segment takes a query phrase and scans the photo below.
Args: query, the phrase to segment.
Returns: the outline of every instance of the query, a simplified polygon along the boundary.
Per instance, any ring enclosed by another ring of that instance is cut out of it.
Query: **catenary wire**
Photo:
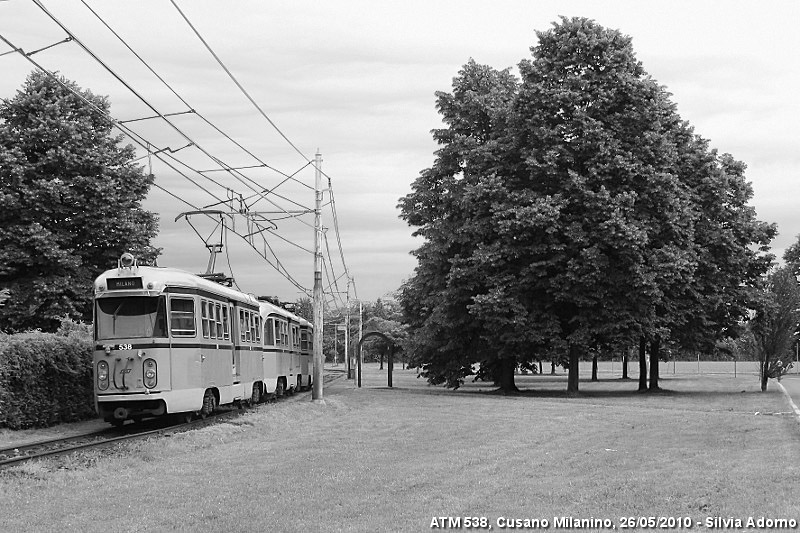
[[[161,118],[185,137],[190,143],[190,145],[195,144],[187,136],[168,120],[164,117],[179,114],[183,114],[195,112],[199,116],[208,124],[222,135],[235,144],[241,149],[253,157],[260,162],[266,167],[275,170],[265,163],[264,163],[253,154],[205,118],[203,117],[193,109],[185,112],[170,114],[162,114],[154,108],[144,99],[128,84],[118,76],[113,71],[82,43],[79,41],[79,45],[96,60],[102,65],[116,78],[147,105],[150,106],[152,110],[160,115],[157,117],[150,117],[153,118]],[[331,212],[334,220],[334,227],[336,234],[338,246],[343,267],[348,278],[350,280],[349,270],[346,263],[343,247],[341,243],[341,234],[338,225],[338,219],[332,187],[330,187],[331,177],[327,174],[323,172],[321,173],[329,179],[329,190],[331,194],[331,200],[330,204],[331,208]],[[210,52],[239,87],[257,108],[274,127],[275,126],[252,99],[224,65],[208,44],[194,27],[188,19],[173,1],[172,3],[199,38]],[[124,41],[103,19],[93,10],[91,8],[84,0],[81,0],[84,5],[119,39],[128,47],[131,52],[150,69],[153,74],[173,92],[187,107],[191,108],[187,102],[175,92],[169,84],[160,76],[131,48]],[[33,1],[64,30],[69,35],[66,39],[60,42],[38,50],[37,51],[41,51],[74,39],[74,36],[57,20],[49,13],[39,1],[35,0]],[[227,171],[232,174],[233,167],[231,167],[209,153],[201,149],[209,158],[216,162],[222,167],[219,171]],[[261,191],[256,192],[256,195],[250,195],[249,199],[255,196],[263,196],[264,193],[272,193],[286,201],[292,201],[287,198],[281,196],[274,193],[275,186],[271,189],[264,189]],[[200,175],[204,175],[202,172],[192,168],[176,158],[172,158],[177,162],[181,163]],[[326,245],[330,262],[332,267],[333,262],[330,256],[330,249],[327,240],[327,234],[326,237]],[[216,185],[224,188],[230,190],[229,188],[213,180],[210,180]],[[276,126],[276,130],[288,141],[290,145],[294,146]],[[190,179],[191,182],[202,189],[204,189],[193,180]],[[12,50],[1,55],[5,55],[14,52],[18,50]],[[291,218],[295,218],[299,215],[291,214]],[[295,180],[307,187],[309,187],[301,181]],[[278,208],[283,209],[282,207],[270,202]],[[310,163],[310,161],[304,155],[303,157]],[[243,175],[242,174],[245,179],[251,179]],[[158,186],[159,189],[164,190],[162,187]],[[126,131],[127,134],[131,133],[130,131]],[[119,123],[116,123],[117,127],[119,127]],[[302,156],[303,154],[298,150],[297,150]],[[284,175],[288,177],[292,177],[287,175],[282,173]],[[145,120],[143,119],[133,119],[136,120]],[[283,211],[289,214],[285,209]],[[340,278],[334,278],[335,281]],[[210,194],[210,192],[206,190],[206,192]],[[161,157],[158,158],[163,161]],[[276,172],[281,172],[276,170]],[[338,289],[338,284],[336,288]]]
[[[228,165],[212,155],[199,146],[179,128],[170,121],[142,96],[118,75],[71,32],[43,6],[39,0],[32,0],[43,11],[88,54],[99,63],[122,84],[154,112],[189,142],[195,145],[198,149],[223,168],[230,169]],[[288,272],[264,238],[266,244],[275,259],[275,265],[266,257],[266,253],[261,255],[265,260],[294,284],[300,288],[300,285]],[[270,230],[259,226],[260,231],[266,231],[282,240],[305,251],[303,247]],[[261,198],[284,212],[288,214],[287,210],[262,194]],[[168,154],[173,160],[196,172],[191,166]],[[219,186],[231,190],[205,175],[197,173]],[[301,223],[313,228],[313,225],[299,218],[293,217]],[[245,238],[246,242],[256,249],[252,241]],[[302,205],[287,199],[286,200],[301,207]],[[189,179],[194,185],[199,186],[196,181]],[[241,182],[247,186],[241,179],[234,175]],[[255,192],[255,188],[249,187]],[[219,197],[214,197],[220,201]],[[116,126],[121,129],[120,125]]]
[[[128,83],[84,43],[76,36],[56,17],[46,8],[40,0],[33,0],[34,4],[38,7],[69,36],[91,57],[133,94],[164,121],[171,126],[174,131],[183,137],[186,141],[191,143],[199,150],[222,168],[227,169],[232,176],[254,192],[256,192],[252,185],[246,184],[240,172],[231,171],[232,167],[206,150],[192,139],[180,128],[171,121]],[[264,199],[280,209],[281,207],[268,199]],[[310,223],[300,220],[300,222],[312,227]],[[207,179],[209,178],[201,173]]]
[[[246,167],[238,167],[238,169],[249,168],[258,168],[263,167],[271,170],[288,178],[293,178],[294,174],[288,175],[268,164],[218,127],[199,112],[191,105],[159,74],[155,70],[149,63],[128,44],[126,40],[119,35],[85,0],[81,0],[82,3],[98,20],[102,24],[154,75],[169,91],[204,122],[255,160],[260,164],[258,166]],[[314,189],[300,180],[293,180],[306,188]]]
[[[289,139],[277,126],[250,95],[244,88],[238,80],[225,65],[179,7],[174,0],[170,0],[172,4],[187,24],[192,30],[205,47],[235,84],[250,102],[287,143],[302,157],[307,161],[311,160],[301,151]]]
[[[25,54],[24,50],[15,46],[4,36],[0,33],[0,39],[13,49],[19,53],[27,60],[37,68],[49,76],[66,90],[92,108],[101,117],[106,120],[112,125],[116,127],[144,149],[148,149],[150,143],[141,139],[142,137],[120,123],[106,112],[64,83],[52,72],[45,68],[36,61]],[[282,274],[294,285],[302,291],[309,291],[304,287],[283,269],[283,271],[262,255],[266,262],[276,270]],[[157,151],[152,154],[168,167],[202,189],[202,187],[191,179],[161,156],[162,154]],[[197,207],[160,186],[154,183],[154,186],[197,210]],[[213,196],[211,192],[205,191]],[[213,218],[209,215],[206,216]]]
[[[270,124],[287,142],[293,148],[310,164],[311,160],[297,148],[267,115],[259,105],[255,101],[210,46],[197,29],[191,22],[174,0],[170,0],[172,4],[180,15],[213,57],[240,90],[259,112]],[[333,191],[331,185],[331,177],[327,174],[321,171],[328,179],[331,198],[331,212],[333,217],[336,236],[343,267],[349,278],[349,270],[346,263],[338,223],[338,217],[333,196]],[[189,105],[181,98],[182,101],[189,107]],[[157,75],[158,79],[163,79]],[[86,5],[85,1],[81,1]],[[93,13],[95,12],[89,8]]]

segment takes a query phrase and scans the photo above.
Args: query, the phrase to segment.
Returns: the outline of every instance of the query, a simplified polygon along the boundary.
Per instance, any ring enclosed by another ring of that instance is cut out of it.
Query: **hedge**
[[[89,334],[79,328],[66,329],[58,333],[45,333],[36,331],[10,335],[0,335],[0,427],[19,429],[50,426],[62,423],[89,419],[96,416],[93,397],[92,340]]]

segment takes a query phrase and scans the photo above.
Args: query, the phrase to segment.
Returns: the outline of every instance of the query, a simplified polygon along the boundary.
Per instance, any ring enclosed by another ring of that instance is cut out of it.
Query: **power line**
[[[119,35],[85,0],[81,0],[82,3],[98,20],[102,24],[156,77],[164,86],[190,110],[184,113],[190,112],[195,114],[204,122],[255,160],[261,164],[259,166],[247,167],[238,167],[238,169],[263,167],[271,170],[288,178],[293,178],[294,174],[288,175],[281,171],[269,165],[222,130],[209,120],[192,106],[139,54],[128,44],[126,40]],[[314,189],[296,178],[296,182],[310,189]]]
[[[238,80],[225,65],[190,21],[178,6],[174,0],[170,0],[172,4],[205,47],[235,84],[251,103],[268,122],[293,149],[307,161],[311,160],[292,143],[289,139],[268,116],[263,110],[244,88]]]
[[[293,148],[310,164],[310,159],[297,148],[288,138],[267,115],[263,110],[255,101],[213,50],[174,0],[170,0],[172,4],[187,24],[226,73],[251,103],[259,112],[286,141]],[[338,225],[338,218],[333,197],[333,191],[331,185],[331,177],[323,172],[326,177],[328,177],[329,189],[331,196],[331,210],[334,221],[334,227],[336,235],[343,266],[345,272],[349,274],[344,256],[340,233]]]
[[[232,167],[206,150],[187,135],[182,129],[177,126],[162,113],[118,74],[73,33],[56,17],[51,13],[47,9],[40,0],[33,0],[34,4],[38,7],[90,56],[97,62],[118,81],[165,122],[170,125],[173,130],[194,146],[210,159],[227,171],[240,182],[254,192],[258,191],[246,183],[244,178],[249,179],[241,173],[236,171],[231,171]],[[265,199],[276,207],[281,207],[268,199]],[[199,174],[205,178],[214,181],[203,174]],[[181,99],[184,104],[188,106],[183,99]]]
[[[231,171],[231,167],[201,147],[182,130],[169,120],[147,100],[94,53],[43,6],[39,0],[34,0],[35,4],[46,14],[88,54],[111,74],[115,78],[162,119],[166,122],[178,133],[213,161],[218,164],[245,185],[258,194],[261,198],[284,212],[290,214],[283,207],[274,202],[262,193],[269,190],[267,188],[260,192],[250,186],[236,175],[245,176],[239,172]],[[265,240],[265,251],[261,256],[274,268],[280,272],[290,281],[297,286],[299,285],[283,266],[272,248]],[[203,174],[184,162],[168,154],[171,159],[197,173],[218,186],[228,189],[218,182]],[[303,250],[304,248],[268,229],[256,224],[259,229],[259,233],[267,232]],[[258,251],[253,242],[249,237],[243,237],[250,246]],[[270,252],[275,259],[274,264],[267,257],[266,248],[269,248]],[[313,227],[306,221],[296,218],[300,222],[308,226]],[[286,200],[303,208],[302,204],[286,199]],[[196,181],[189,179],[192,183],[199,187]],[[224,201],[216,197],[219,203]],[[122,125],[118,125],[122,130]]]
[[[303,157],[307,163],[293,174],[286,174],[270,166],[198,112],[123,39],[85,0],[81,0],[82,4],[163,84],[189,109],[174,113],[162,113],[94,53],[45,8],[40,0],[34,0],[35,4],[68,35],[66,39],[27,54],[16,48],[6,39],[2,39],[13,49],[0,55],[5,55],[18,52],[40,69],[57,79],[53,74],[39,65],[28,56],[33,54],[73,40],[119,82],[154,112],[156,116],[119,121],[112,118],[99,108],[93,107],[109,119],[112,124],[147,150],[148,158],[153,154],[170,168],[221,203],[231,202],[222,199],[167,162],[161,154],[200,176],[233,195],[238,194],[232,189],[209,177],[207,173],[223,171],[235,178],[255,193],[246,197],[239,194],[239,198],[248,210],[263,200],[278,208],[286,217],[266,219],[277,220],[293,219],[312,227],[299,217],[313,211],[283,195],[274,191],[290,179],[310,189],[308,185],[293,177],[312,162],[281,131],[247,92],[173,0],[171,2],[180,15],[226,73],[259,112],[293,149]],[[251,166],[233,167],[199,146],[181,129],[166,117],[193,113],[204,122],[260,164]],[[185,146],[177,149],[165,148],[153,151],[149,142],[132,130],[124,126],[125,123],[141,121],[160,118],[189,143]],[[328,189],[331,195],[330,206],[339,254],[345,272],[340,276],[336,277],[327,236],[325,241],[330,271],[329,278],[333,280],[329,285],[330,290],[334,285],[338,292],[338,279],[344,276],[351,279],[344,255],[338,221],[338,217],[330,176],[323,172],[328,179]],[[219,165],[220,169],[199,170],[172,155],[179,150],[193,145],[215,163]],[[254,188],[246,183],[258,184],[239,170],[264,167],[286,177],[273,188]],[[264,238],[265,248],[264,259],[268,247],[278,266],[272,265],[277,270],[285,272],[284,276],[290,277],[263,234],[269,233],[309,253],[314,253],[275,233],[272,229],[263,226],[253,219],[247,218]],[[266,197],[271,196],[303,208],[302,212],[291,212]],[[158,189],[192,207],[191,203],[154,183]],[[249,244],[254,247],[251,238]]]
[[[335,203],[335,198],[331,181],[329,177],[329,183],[328,185],[329,189],[331,210],[334,226],[334,231],[336,236],[341,258],[342,264],[346,274],[350,277],[346,262],[344,256],[344,252],[341,241],[341,237],[339,229],[337,213]]]
[[[71,87],[64,83],[53,73],[25,54],[24,50],[15,46],[0,33],[0,39],[20,54],[37,68],[46,74],[74,96],[79,99],[98,113],[100,117],[116,127],[143,148],[148,149],[150,143],[112,117],[105,111]],[[156,151],[151,153],[168,167],[194,184],[221,202],[221,200],[198,184],[162,157],[163,151]],[[304,291],[308,291],[291,276],[282,265],[276,266],[263,253],[262,258],[294,285]],[[196,209],[192,204],[154,183],[156,187]],[[188,165],[166,153],[167,156],[191,169]],[[290,242],[286,239],[273,233],[276,236]]]

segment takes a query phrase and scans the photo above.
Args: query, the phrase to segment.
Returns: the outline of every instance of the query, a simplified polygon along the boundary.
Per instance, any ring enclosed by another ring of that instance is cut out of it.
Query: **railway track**
[[[62,438],[44,440],[0,449],[0,470],[32,460],[66,455],[87,450],[108,447],[124,442],[154,436],[171,434],[196,429],[237,417],[248,411],[235,408],[222,410],[207,418],[185,421],[176,416],[149,420],[139,424],[127,425],[120,428],[109,428],[89,433]],[[324,374],[322,382],[327,383],[343,376],[342,372],[335,370]],[[309,390],[284,397],[287,402],[309,394]]]

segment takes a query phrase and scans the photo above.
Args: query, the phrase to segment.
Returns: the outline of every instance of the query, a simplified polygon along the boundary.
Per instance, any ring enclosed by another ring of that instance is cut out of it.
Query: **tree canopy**
[[[92,282],[98,274],[114,265],[121,254],[129,250],[145,262],[153,261],[159,252],[149,244],[157,231],[157,217],[140,206],[154,180],[141,166],[134,164],[134,147],[121,145],[122,135],[114,135],[107,115],[110,107],[108,99],[93,93],[62,77],[55,78],[37,71],[32,73],[15,96],[0,102],[0,287],[9,291],[9,299],[0,310],[0,330],[20,330],[30,328],[55,330],[63,317],[88,322],[92,320],[91,302]]]
[[[437,92],[437,106],[447,127],[432,133],[440,146],[432,167],[421,172],[408,195],[400,200],[401,216],[426,240],[416,252],[418,267],[399,293],[409,327],[410,360],[422,367],[429,381],[456,387],[471,373],[495,379],[503,390],[514,390],[513,370],[517,365],[552,358],[554,353],[569,353],[570,390],[577,390],[577,356],[592,347],[630,344],[647,337],[657,352],[660,340],[698,344],[730,329],[746,310],[748,290],[771,263],[762,253],[776,230],[756,219],[754,209],[747,205],[753,194],[743,175],[744,165],[714,151],[678,115],[668,93],[649,76],[635,56],[630,38],[584,18],[563,18],[548,31],[538,32],[539,44],[531,49],[533,58],[520,62],[521,79],[470,60],[454,80],[452,93]],[[699,312],[698,324],[690,317]]]

